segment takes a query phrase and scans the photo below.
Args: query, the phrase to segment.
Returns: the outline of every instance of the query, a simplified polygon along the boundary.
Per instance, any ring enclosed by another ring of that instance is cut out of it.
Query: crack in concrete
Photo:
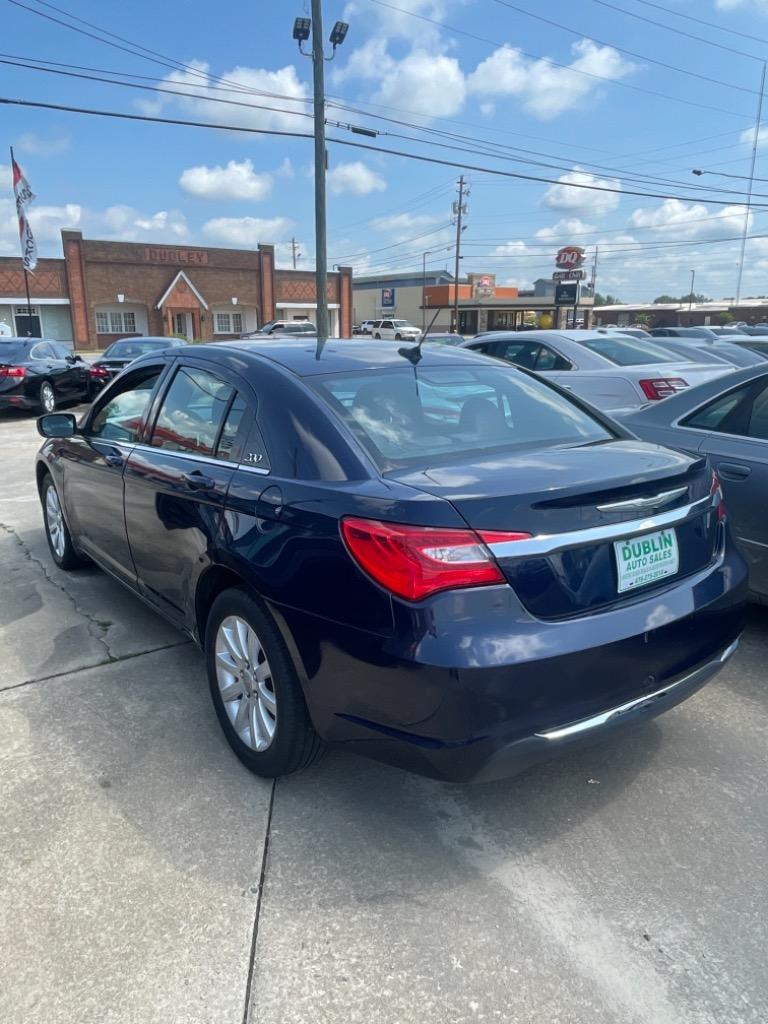
[[[145,650],[112,657],[87,665],[44,676],[26,680],[5,687],[0,690],[0,700],[4,694],[33,685],[58,679],[66,676],[75,675],[101,667],[115,665],[130,660],[171,649],[192,644],[192,640],[183,640],[176,642]]]
[[[47,581],[63,593],[71,602],[75,612],[85,620],[89,634],[105,648],[108,662],[119,660],[113,653],[105,635],[108,629],[103,623],[80,606],[74,595],[62,584],[53,577],[45,563],[34,554],[16,530],[0,520],[0,528],[16,541],[26,559],[38,567]]]
[[[250,1014],[253,982],[256,964],[256,958],[260,918],[267,871],[275,794],[277,779],[275,778],[272,783],[269,802],[258,890],[247,976],[242,1024],[248,1024],[254,1020]]]

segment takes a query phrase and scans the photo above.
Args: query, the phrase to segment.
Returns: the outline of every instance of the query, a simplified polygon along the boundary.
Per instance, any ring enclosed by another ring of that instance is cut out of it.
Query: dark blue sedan
[[[194,638],[204,648],[214,707],[228,741],[242,761],[257,774],[274,777],[309,764],[327,742],[420,772],[457,780],[501,778],[575,741],[662,711],[685,699],[716,673],[736,648],[743,623],[747,569],[729,539],[719,483],[704,459],[639,441],[586,405],[525,371],[449,346],[397,346],[379,341],[264,341],[182,347],[143,355],[110,383],[78,425],[69,414],[43,416],[36,472],[50,551],[57,565],[68,570],[94,561]]]

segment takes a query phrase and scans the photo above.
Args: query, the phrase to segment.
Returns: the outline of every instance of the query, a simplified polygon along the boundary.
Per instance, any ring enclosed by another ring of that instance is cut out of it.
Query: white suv
[[[419,338],[421,334],[420,329],[411,324],[409,321],[401,319],[386,319],[374,321],[371,332],[375,339],[398,340],[407,340]]]

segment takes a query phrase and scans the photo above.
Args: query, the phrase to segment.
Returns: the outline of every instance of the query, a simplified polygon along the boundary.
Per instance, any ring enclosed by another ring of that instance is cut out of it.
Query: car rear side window
[[[234,397],[224,420],[216,448],[216,457],[229,461],[236,457],[236,444],[247,406],[242,396],[238,393]]]
[[[150,442],[152,446],[168,450],[208,456],[213,456],[218,436],[234,390],[231,386],[207,371],[191,367],[179,367],[160,407]]]
[[[693,428],[728,433],[746,433],[747,413],[751,395],[754,390],[754,381],[749,383],[720,396],[690,416],[680,421],[681,425]]]
[[[768,440],[768,386],[763,391],[754,398],[748,429],[748,434],[750,437],[762,440]]]
[[[613,439],[609,430],[580,407],[544,384],[507,367],[482,367],[420,368],[362,374],[334,374],[313,382],[320,394],[342,417],[381,468],[432,464],[505,450],[592,443]]]

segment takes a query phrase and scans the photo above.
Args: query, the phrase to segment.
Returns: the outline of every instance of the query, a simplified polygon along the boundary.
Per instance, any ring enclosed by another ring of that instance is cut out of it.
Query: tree
[[[680,303],[694,303],[696,304],[710,301],[709,297],[708,297],[702,293],[697,293],[693,292],[680,297]]]
[[[663,294],[653,300],[653,304],[668,304],[677,303],[679,300],[675,297],[667,294]]]
[[[604,296],[600,292],[595,292],[594,299],[594,306],[615,305],[620,305],[624,303],[619,297],[608,294]]]
[[[732,314],[729,311],[725,311],[718,314],[718,319],[720,324],[724,326],[733,322],[734,318]]]

